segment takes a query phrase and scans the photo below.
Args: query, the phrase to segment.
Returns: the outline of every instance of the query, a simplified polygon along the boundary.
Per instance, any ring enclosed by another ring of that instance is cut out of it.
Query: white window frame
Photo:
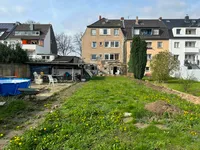
[[[118,53],[105,53],[104,55],[104,60],[120,60],[120,54]],[[118,59],[116,59],[115,55],[117,54],[118,55]],[[105,55],[108,55],[108,59],[105,59],[106,58]],[[111,59],[111,55],[113,55],[113,59]]]
[[[148,50],[149,49],[152,49],[152,42],[150,41],[146,41],[147,45]],[[148,48],[148,43],[151,43],[151,46],[149,47]]]
[[[180,48],[180,42],[174,42],[174,48]]]
[[[196,41],[187,41],[185,42],[185,48],[195,48],[196,46]],[[192,46],[186,46],[187,44],[186,43],[190,43],[194,43],[194,45],[193,47],[192,44],[190,45]]]
[[[91,45],[92,48],[97,48],[97,43],[96,41],[93,41]],[[96,47],[93,47],[93,43],[96,43],[95,46]]]
[[[194,29],[186,29],[185,32],[186,36],[187,35],[196,35],[196,32],[198,30]],[[192,33],[192,32],[189,34],[187,34],[189,33],[187,32],[192,30],[195,30],[195,33],[193,34]]]
[[[162,48],[163,48],[163,42],[157,42],[157,48]],[[161,47],[159,45],[159,43],[161,43]]]
[[[148,62],[150,60],[152,60],[152,54],[147,54],[147,58]]]
[[[96,29],[91,29],[91,34],[92,36],[96,36],[96,32],[97,34]],[[92,32],[95,31],[94,33]]]
[[[140,29],[134,29],[134,35],[140,35]]]
[[[107,48],[111,47],[110,46],[110,41],[106,41],[104,43],[104,47]],[[106,43],[108,42],[108,46],[106,46]]]
[[[107,53],[104,54],[104,60],[111,60],[110,59],[110,55]],[[108,55],[108,59],[106,59],[106,57],[105,56]]]
[[[145,68],[145,72],[150,72],[150,67],[146,67]],[[148,68],[149,70],[146,69]]]
[[[153,35],[159,35],[159,29],[154,29],[153,31]]]
[[[180,35],[181,34],[181,29],[180,29],[176,29],[176,33],[177,35]],[[180,32],[179,34],[177,32],[177,31],[179,30]]]
[[[119,36],[119,29],[114,29],[114,36]],[[116,31],[118,32],[115,32]]]
[[[98,54],[91,54],[91,61],[92,60],[97,60],[97,55]],[[96,55],[94,56],[96,56],[96,59],[93,59],[92,56]]]

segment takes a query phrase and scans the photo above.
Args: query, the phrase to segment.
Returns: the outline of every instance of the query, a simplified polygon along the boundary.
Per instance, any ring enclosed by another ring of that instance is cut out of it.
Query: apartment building
[[[35,60],[52,61],[57,55],[57,46],[55,37],[52,25],[50,24],[22,24],[18,22],[17,23],[5,24],[0,24],[0,30],[1,32],[0,37],[1,37],[0,41],[5,44],[9,45],[14,46],[17,44],[21,44],[22,49],[26,50],[28,54],[30,59]]]
[[[148,19],[150,20],[144,19],[140,19],[137,17],[136,16],[136,20],[125,20],[126,40],[127,61],[128,64],[130,57],[130,53],[132,45],[132,40],[134,36],[139,36],[144,40],[147,42],[147,63],[145,72],[147,73],[150,72],[150,62],[154,55],[158,54],[159,52],[168,50],[169,48],[169,38],[168,29],[164,23],[163,24],[162,18],[156,19]]]
[[[163,21],[167,27],[168,27],[170,36],[169,43],[169,49],[172,54],[174,54],[177,59],[179,59],[180,63],[180,67],[181,67],[179,72],[177,75],[187,79],[188,76],[192,76],[197,79],[195,80],[200,80],[200,19],[190,19],[188,15],[183,19],[164,19]]]
[[[124,26],[124,18],[122,18],[118,20],[109,20],[100,16],[98,21],[88,26],[82,38],[82,58],[84,62],[97,65],[99,69],[107,74],[114,74],[122,72],[125,72],[124,45],[125,37],[123,32]]]
[[[102,18],[100,16],[98,21],[88,26],[82,39],[82,54],[83,60],[87,63],[96,64],[100,70],[108,74],[127,74],[127,66],[130,57],[131,43],[134,36],[139,36],[146,41],[148,45],[147,56],[148,61],[146,69],[146,73],[150,71],[150,62],[153,56],[163,50],[168,50],[169,46],[169,37],[168,30],[165,24],[163,23],[162,18],[151,20],[140,20],[138,17],[134,20],[126,20],[122,17],[123,18],[117,20]]]

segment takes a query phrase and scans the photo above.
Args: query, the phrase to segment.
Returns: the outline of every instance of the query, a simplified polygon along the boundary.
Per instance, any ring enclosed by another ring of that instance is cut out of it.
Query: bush
[[[175,71],[179,69],[179,61],[176,59],[174,57],[170,52],[166,51],[162,52],[161,52],[154,56],[152,60],[150,65],[151,67],[152,72],[152,76],[153,80],[155,80],[159,81],[159,82],[168,80],[170,76],[170,74],[171,74]]]
[[[0,43],[0,62],[3,63],[24,63],[28,61],[29,61],[29,59],[26,50],[25,52],[18,43],[15,47],[16,48],[11,48],[11,46],[7,46],[3,44]]]

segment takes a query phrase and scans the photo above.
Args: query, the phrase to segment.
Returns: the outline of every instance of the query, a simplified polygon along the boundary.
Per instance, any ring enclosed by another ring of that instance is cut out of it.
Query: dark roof
[[[107,28],[105,27],[115,28],[119,28],[123,27],[123,24],[121,20],[117,20],[111,19],[101,18],[103,19],[99,20],[92,24],[86,27],[91,28],[99,28],[104,27]]]
[[[54,62],[60,62],[73,63],[81,63],[82,61],[79,57],[75,56],[59,56],[52,61]]]
[[[166,25],[169,30],[169,36],[170,38],[179,39],[198,39],[196,38],[200,39],[200,37],[174,37],[172,31],[173,28],[178,27],[200,27],[200,19],[189,19],[188,22],[185,22],[185,19],[163,19],[163,23]]]
[[[0,35],[0,40],[4,40],[10,33],[11,31],[12,33],[12,31],[15,27],[15,23],[0,23],[0,31],[5,31],[2,35],[1,37]]]
[[[51,24],[34,24],[33,31],[40,31],[40,36],[22,36],[24,35],[20,36],[15,36],[14,33],[16,31],[30,31],[30,24],[20,24],[20,26],[19,24],[11,34],[9,37],[10,38],[14,38],[29,39],[44,39],[49,30],[49,29],[51,26]]]
[[[175,27],[200,27],[200,19],[189,19],[188,23],[184,21],[186,20],[184,19],[163,19],[164,24],[170,29],[174,28]]]
[[[132,32],[133,28],[139,29],[146,28],[151,28],[160,29],[160,35],[158,36],[139,36],[142,38],[146,40],[150,40],[165,39],[169,39],[169,35],[168,30],[166,26],[162,21],[157,20],[153,19],[155,20],[147,20],[141,19],[143,20],[139,20],[139,24],[135,24],[136,21],[134,20],[125,20],[125,31],[126,31],[125,35],[127,38],[128,39],[132,39]]]

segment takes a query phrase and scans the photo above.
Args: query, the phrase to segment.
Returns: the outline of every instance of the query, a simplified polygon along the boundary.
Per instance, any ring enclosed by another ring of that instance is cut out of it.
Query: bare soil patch
[[[177,107],[167,103],[168,102],[163,101],[159,100],[161,101],[158,101],[151,103],[145,105],[145,109],[151,112],[155,113],[159,115],[163,115],[165,113],[173,114],[177,114],[181,112],[181,110]]]

